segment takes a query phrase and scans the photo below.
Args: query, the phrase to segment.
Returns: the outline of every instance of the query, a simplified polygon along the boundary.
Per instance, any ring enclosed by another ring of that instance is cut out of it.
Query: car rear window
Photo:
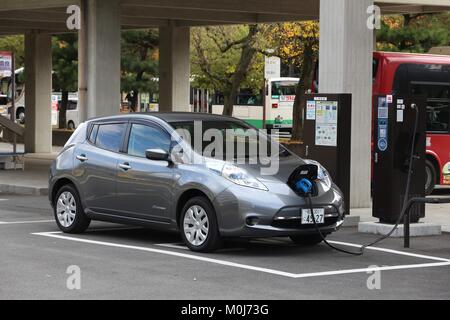
[[[101,124],[98,126],[98,130],[95,141],[95,145],[100,148],[115,152],[119,152],[121,148],[123,138],[127,125],[126,123],[115,123],[113,124]]]

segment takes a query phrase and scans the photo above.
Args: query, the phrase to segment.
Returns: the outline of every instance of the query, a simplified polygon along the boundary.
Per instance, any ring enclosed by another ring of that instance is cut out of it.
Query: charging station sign
[[[315,144],[318,146],[328,146],[337,147],[337,135],[338,113],[338,101],[316,101],[316,121]]]

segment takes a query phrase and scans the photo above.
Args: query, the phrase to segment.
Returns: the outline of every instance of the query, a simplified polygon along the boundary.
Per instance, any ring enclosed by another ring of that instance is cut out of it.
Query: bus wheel
[[[20,124],[24,124],[25,122],[25,110],[22,108],[20,108],[17,110],[16,119]]]
[[[425,175],[426,176],[425,191],[426,195],[430,195],[433,191],[435,187],[437,176],[436,170],[432,162],[428,160],[426,160]]]
[[[68,129],[73,131],[74,129],[75,131],[75,125],[73,121],[69,121],[68,124]]]

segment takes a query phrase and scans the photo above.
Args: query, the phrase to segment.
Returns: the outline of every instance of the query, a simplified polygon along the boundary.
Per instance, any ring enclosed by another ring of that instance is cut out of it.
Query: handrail
[[[0,115],[0,126],[2,126],[19,136],[23,136],[25,131],[23,127],[5,117]]]

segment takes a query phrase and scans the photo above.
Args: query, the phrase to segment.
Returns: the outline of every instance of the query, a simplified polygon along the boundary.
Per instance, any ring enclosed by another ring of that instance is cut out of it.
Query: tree
[[[201,27],[192,29],[192,60],[193,74],[195,81],[195,85],[220,91],[224,97],[224,104],[223,115],[232,115],[233,111],[233,107],[241,88],[251,88],[258,92],[262,85],[262,76],[261,63],[262,57],[256,54],[261,51],[262,27],[257,25],[238,25],[234,26]]]
[[[450,24],[450,13],[443,13],[439,14],[409,14],[384,16],[382,20],[382,25],[381,29],[377,31],[377,49],[384,51],[398,51],[403,52],[426,53],[433,47],[450,45],[450,38],[449,34]]]
[[[319,23],[316,21],[306,21],[304,22],[294,22],[274,24],[269,27],[270,31],[268,33],[275,48],[277,48],[274,54],[280,57],[285,64],[291,65],[298,69],[300,77],[296,91],[296,95],[293,107],[293,118],[292,141],[301,141],[303,134],[303,121],[304,107],[306,103],[306,92],[310,87],[312,83],[315,63],[318,57],[319,43]]]
[[[122,62],[121,87],[122,92],[133,93],[129,95],[131,102],[131,109],[138,112],[138,97],[140,92],[156,92],[158,84],[156,79],[158,76],[158,49],[159,41],[158,32],[152,28],[147,30],[132,30],[122,32]]]
[[[14,52],[15,55],[16,69],[20,68],[24,66],[24,37],[22,36],[3,36],[5,37],[0,37],[0,51],[9,51]]]
[[[67,127],[66,113],[67,109],[69,92],[73,92],[77,91],[78,60],[77,37],[76,33],[59,34],[52,38],[53,82],[53,90],[61,92],[61,102],[59,106],[59,128],[63,129]]]

